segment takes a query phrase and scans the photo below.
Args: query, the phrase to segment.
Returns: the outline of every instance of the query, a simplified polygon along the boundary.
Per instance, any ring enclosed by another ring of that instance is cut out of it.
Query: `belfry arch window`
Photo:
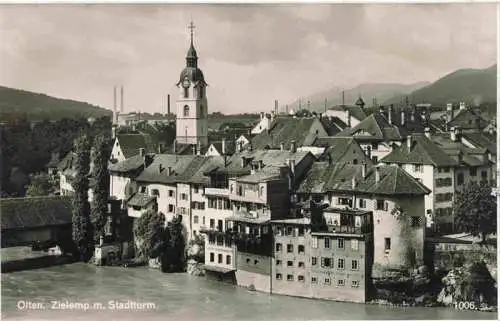
[[[189,88],[184,88],[184,98],[188,98],[189,96]]]
[[[204,109],[203,105],[200,105],[200,116],[203,116],[204,114]]]
[[[186,105],[185,104],[183,112],[183,116],[188,117],[189,115],[189,107],[190,106]]]
[[[202,86],[200,86],[198,90],[199,98],[202,99],[204,95],[204,87]]]

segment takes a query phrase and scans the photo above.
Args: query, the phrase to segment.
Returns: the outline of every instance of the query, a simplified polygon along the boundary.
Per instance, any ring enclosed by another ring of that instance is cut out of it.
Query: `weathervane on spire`
[[[192,45],[193,43],[193,36],[194,30],[196,27],[194,25],[192,20],[191,19],[190,24],[188,27],[190,29],[191,43]]]

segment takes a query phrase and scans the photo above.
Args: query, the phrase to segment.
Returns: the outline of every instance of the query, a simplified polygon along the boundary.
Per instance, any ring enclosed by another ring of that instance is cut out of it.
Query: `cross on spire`
[[[196,27],[194,25],[192,19],[188,27],[190,29],[191,43],[192,45],[193,43],[193,36],[194,30]]]

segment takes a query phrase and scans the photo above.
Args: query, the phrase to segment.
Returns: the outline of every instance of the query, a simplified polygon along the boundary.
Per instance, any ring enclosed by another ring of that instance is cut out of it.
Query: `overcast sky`
[[[433,81],[445,74],[460,68],[486,68],[496,63],[496,4],[336,5],[129,5],[0,5],[0,85],[45,93],[50,95],[84,101],[112,109],[113,85],[125,85],[125,111],[160,112],[161,98],[170,92],[173,106],[179,94],[175,85],[185,64],[185,57],[189,44],[188,25],[191,17],[196,25],[195,42],[200,66],[209,85],[207,92],[209,111],[238,112],[269,110],[273,108],[275,99],[284,104],[304,96],[333,87],[351,88],[361,83],[374,82],[410,83],[420,81]]]

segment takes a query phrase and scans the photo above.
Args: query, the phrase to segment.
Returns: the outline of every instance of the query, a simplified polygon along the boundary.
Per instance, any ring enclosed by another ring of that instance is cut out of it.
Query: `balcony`
[[[229,190],[224,188],[205,188],[205,195],[208,196],[227,197],[229,197]]]
[[[369,226],[367,225],[356,227],[357,226],[340,225],[336,226],[332,225],[327,225],[326,228],[322,228],[317,230],[314,230],[313,233],[323,233],[344,234],[356,234],[361,235],[372,232]]]

